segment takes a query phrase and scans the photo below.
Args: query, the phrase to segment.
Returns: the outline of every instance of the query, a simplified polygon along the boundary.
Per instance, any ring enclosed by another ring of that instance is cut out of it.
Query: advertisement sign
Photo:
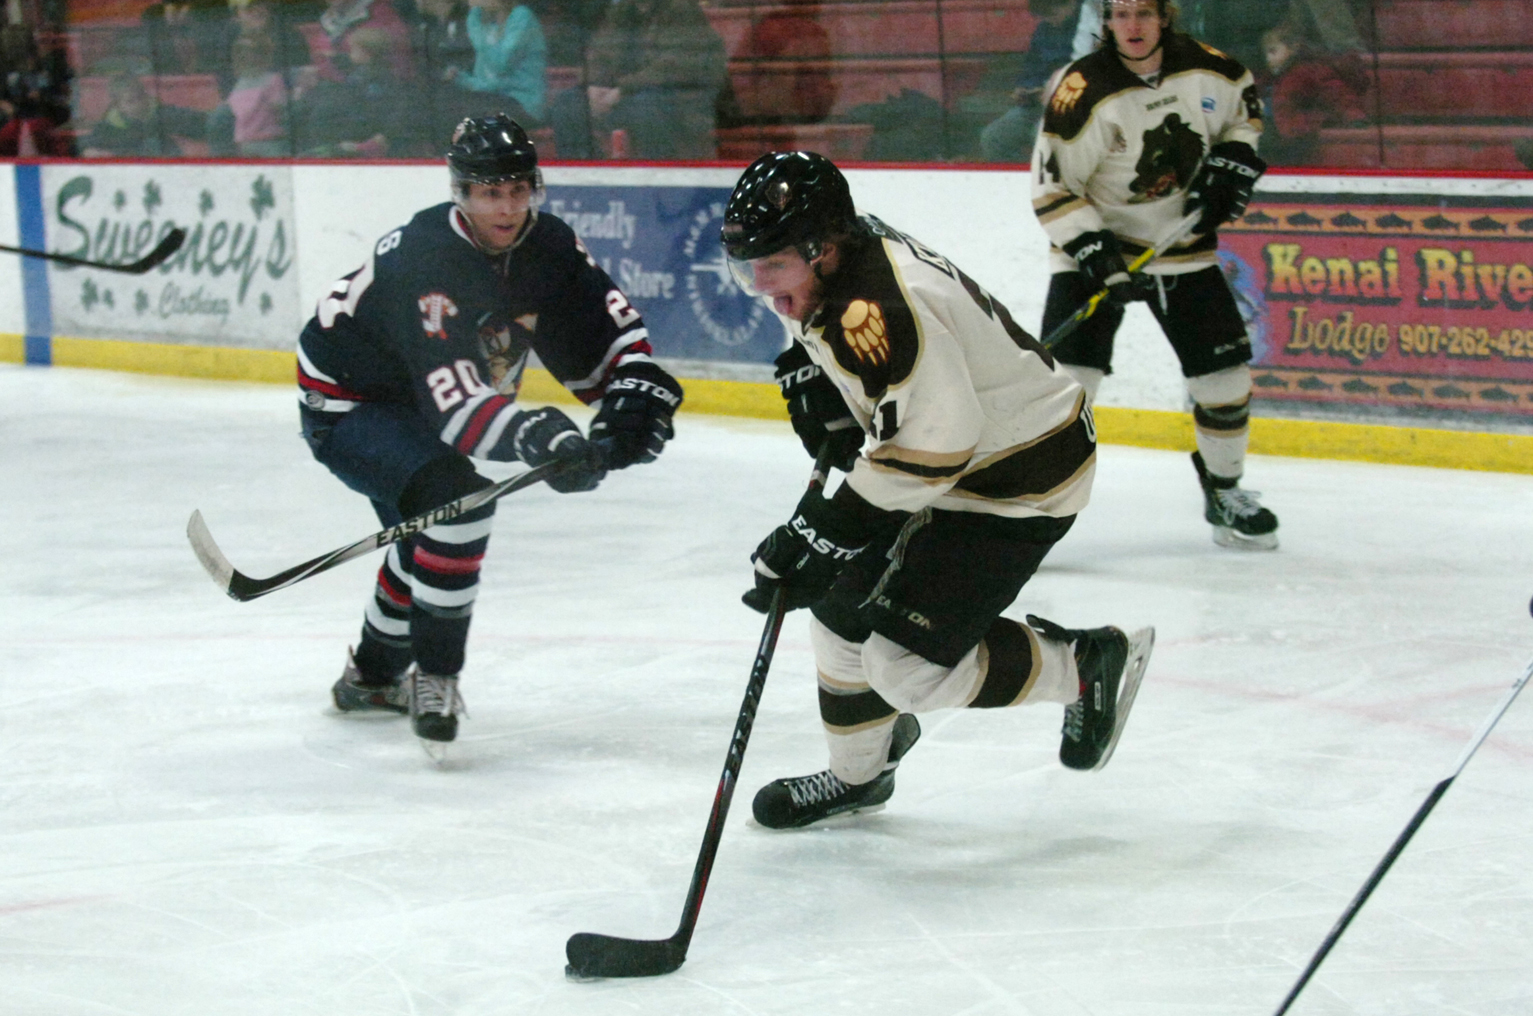
[[[1533,202],[1463,198],[1296,195],[1254,203],[1244,218],[1222,229],[1221,261],[1249,323],[1256,354],[1252,365],[1256,399],[1533,416]]]
[[[141,276],[50,263],[51,307],[55,334],[82,337],[137,338],[158,342],[268,349],[291,349],[298,309],[291,184],[284,167],[221,165],[215,173],[194,165],[83,164],[47,166],[42,182],[48,250],[104,263],[127,264],[146,254],[176,225],[189,231],[184,246],[161,267]]]
[[[787,338],[779,320],[761,302],[742,293],[728,270],[718,235],[730,189],[726,187],[642,186],[585,187],[549,185],[545,210],[568,222],[591,253],[644,316],[656,354],[660,357],[713,362],[768,363],[783,349]]]

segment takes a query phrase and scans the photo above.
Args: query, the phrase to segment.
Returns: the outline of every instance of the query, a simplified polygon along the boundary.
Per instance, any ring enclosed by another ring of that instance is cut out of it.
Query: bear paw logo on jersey
[[[890,347],[887,328],[882,309],[878,303],[859,299],[851,302],[840,319],[846,344],[861,365],[883,365],[888,363],[890,358]]]
[[[1054,94],[1051,105],[1054,112],[1063,114],[1070,111],[1079,102],[1087,87],[1087,81],[1081,71],[1073,71],[1060,83]]]
[[[459,312],[455,303],[444,294],[433,292],[419,298],[418,307],[422,316],[422,326],[427,336],[444,340],[448,338],[444,325],[446,318],[457,316]]]
[[[1160,125],[1144,133],[1142,152],[1136,166],[1137,176],[1128,188],[1136,196],[1130,199],[1130,203],[1143,203],[1160,199],[1186,187],[1204,152],[1202,137],[1176,113],[1170,113]]]

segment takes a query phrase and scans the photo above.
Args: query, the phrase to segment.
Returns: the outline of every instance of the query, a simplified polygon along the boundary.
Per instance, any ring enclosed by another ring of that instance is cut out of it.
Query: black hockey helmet
[[[856,231],[856,213],[847,181],[838,168],[825,156],[811,152],[800,151],[764,154],[744,170],[726,206],[720,239],[730,260],[749,261],[769,255],[791,246],[797,248],[807,261],[817,258],[824,239]]]
[[[524,129],[506,113],[497,114],[463,119],[455,128],[446,156],[455,192],[462,192],[470,183],[493,184],[525,179],[540,193],[543,187],[535,146]]]

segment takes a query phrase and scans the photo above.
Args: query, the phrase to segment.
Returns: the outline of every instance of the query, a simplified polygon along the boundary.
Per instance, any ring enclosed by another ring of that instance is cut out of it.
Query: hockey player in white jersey
[[[1065,707],[1060,761],[1075,769],[1097,769],[1108,761],[1124,725],[1152,646],[1152,629],[1126,634],[1115,626],[1072,630],[1029,615],[1027,624],[1000,616],[1088,501],[1095,464],[1095,434],[1085,393],[993,298],[946,259],[871,215],[857,215],[844,175],[823,155],[792,151],[765,155],[745,170],[726,207],[722,238],[733,273],[745,290],[768,300],[794,338],[776,365],[793,424],[811,455],[828,440],[846,479],[829,499],[813,490],[753,554],[756,584],[744,601],[763,612],[780,586],[790,608],[810,606],[821,715],[829,741],[830,767],[813,775],[774,781],[756,795],[753,814],[763,826],[785,828],[882,805],[894,791],[894,767],[920,734],[914,714],[942,708],[990,708],[1049,702]]]
[[[1170,0],[1104,0],[1101,48],[1063,69],[1050,96],[1032,160],[1034,208],[1052,243],[1053,274],[1042,327],[1046,336],[1105,285],[1111,294],[1095,313],[1051,352],[1094,398],[1104,376],[1110,372],[1114,338],[1128,301],[1146,300],[1178,356],[1192,402],[1198,450],[1192,459],[1205,495],[1205,513],[1219,545],[1266,549],[1276,548],[1278,521],[1249,491],[1239,488],[1248,442],[1251,344],[1233,296],[1217,262],[1217,227],[1242,215],[1265,164],[1254,151],[1262,130],[1260,97],[1251,73],[1238,62],[1173,29],[1175,9]],[[1125,262],[1158,244],[1192,213],[1201,213],[1190,237],[1156,257],[1142,274],[1128,275]]]

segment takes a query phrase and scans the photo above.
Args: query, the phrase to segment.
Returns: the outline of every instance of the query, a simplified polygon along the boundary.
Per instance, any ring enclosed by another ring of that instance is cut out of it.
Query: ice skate
[[[1278,521],[1274,513],[1258,503],[1259,492],[1244,490],[1238,486],[1238,480],[1216,477],[1209,473],[1200,454],[1195,452],[1191,455],[1205,496],[1205,518],[1213,527],[1213,539],[1218,546],[1246,549],[1272,550],[1278,547]]]
[[[1081,696],[1078,701],[1066,707],[1059,758],[1064,766],[1079,770],[1098,770],[1107,764],[1124,729],[1153,648],[1154,630],[1147,627],[1127,635],[1115,626],[1083,630],[1068,629],[1029,614],[1027,623],[1051,641],[1071,643],[1080,676]]]
[[[445,745],[456,738],[459,712],[466,714],[463,701],[458,692],[456,675],[442,676],[425,674],[413,667],[409,676],[409,712],[413,730],[428,754],[439,761],[445,758]]]
[[[352,649],[348,648],[347,661],[342,675],[332,687],[332,697],[336,708],[342,712],[383,711],[405,714],[409,712],[408,693],[401,674],[381,683],[367,681],[357,667]]]
[[[847,785],[828,770],[806,776],[773,781],[758,791],[753,802],[753,814],[759,824],[772,829],[800,828],[834,815],[881,809],[893,794],[895,770],[900,760],[920,737],[920,727],[915,715],[899,714],[895,722],[887,763],[879,776],[864,784]]]

